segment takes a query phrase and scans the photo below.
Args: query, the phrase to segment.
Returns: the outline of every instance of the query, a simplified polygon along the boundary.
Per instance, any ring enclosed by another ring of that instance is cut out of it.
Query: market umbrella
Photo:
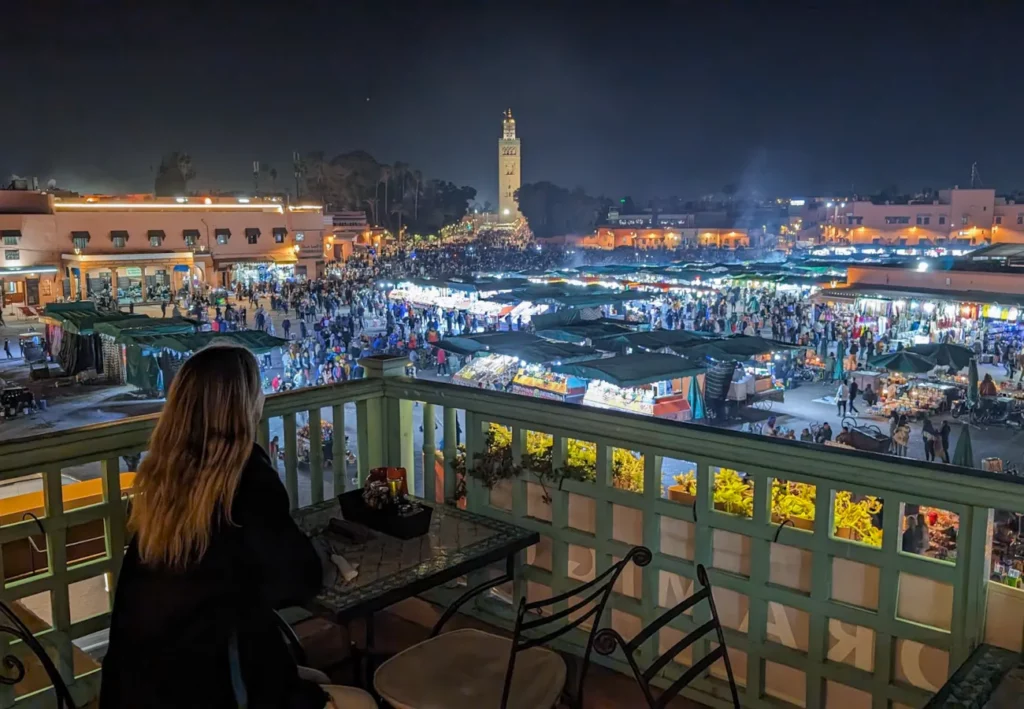
[[[690,404],[692,420],[699,420],[705,418],[705,406],[703,394],[701,390],[698,377],[693,377],[690,383],[688,395],[688,403]]]
[[[974,357],[974,352],[970,348],[949,343],[937,344],[928,343],[913,346],[905,350],[912,353],[919,354],[933,360],[940,365],[953,367],[957,370],[961,370],[969,365],[970,360]]]
[[[977,405],[979,401],[979,378],[976,358],[972,358],[969,363],[968,372],[968,384],[966,398],[969,405]]]
[[[870,359],[870,366],[903,373],[916,374],[929,372],[936,367],[936,363],[932,360],[921,355],[910,352],[905,350],[883,355]]]
[[[843,363],[846,353],[845,340],[839,339],[837,346],[835,376],[835,380],[842,380],[844,377],[844,368]]]
[[[972,468],[975,467],[969,426],[964,424],[960,435],[957,441],[956,447],[952,459],[952,463],[959,466]]]

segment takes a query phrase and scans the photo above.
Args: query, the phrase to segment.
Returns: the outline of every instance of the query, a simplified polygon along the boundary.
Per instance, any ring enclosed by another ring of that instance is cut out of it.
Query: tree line
[[[463,219],[476,195],[475,187],[459,186],[449,181],[424,176],[422,172],[403,162],[391,164],[379,162],[369,153],[360,150],[329,157],[322,151],[314,151],[302,156],[296,154],[292,169],[298,199],[313,199],[324,205],[325,211],[364,211],[371,224],[381,226],[396,232],[404,227],[411,233],[431,234],[436,232],[446,225]],[[183,151],[171,151],[164,155],[156,172],[154,188],[156,196],[170,197],[188,194],[188,184],[196,175],[191,157]],[[288,186],[278,187],[278,172],[276,167],[258,162],[259,168],[254,175],[255,193],[283,196],[293,192]]]

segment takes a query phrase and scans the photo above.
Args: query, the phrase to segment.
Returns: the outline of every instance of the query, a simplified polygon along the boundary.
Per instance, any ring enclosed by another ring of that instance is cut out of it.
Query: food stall
[[[580,378],[551,371],[542,365],[529,364],[520,368],[513,378],[509,391],[516,394],[536,398],[540,398],[570,403],[581,403],[587,390],[586,382]]]
[[[473,388],[504,391],[517,373],[519,368],[519,359],[513,356],[493,354],[485,354],[471,359],[452,376],[452,383]]]
[[[640,353],[560,365],[551,368],[556,372],[589,380],[583,403],[599,408],[629,412],[680,421],[687,421],[704,417],[702,391],[705,367],[680,356],[652,353]]]

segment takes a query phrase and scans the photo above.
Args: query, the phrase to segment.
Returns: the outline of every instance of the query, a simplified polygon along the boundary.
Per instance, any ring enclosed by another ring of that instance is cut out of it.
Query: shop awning
[[[695,357],[707,355],[717,359],[724,359],[728,357],[739,359],[748,359],[755,356],[774,352],[801,349],[805,347],[757,336],[736,335],[731,337],[710,339],[703,342],[692,342],[688,345],[672,346],[673,350],[685,356]]]
[[[184,238],[187,240],[190,238],[193,239],[200,239],[200,231],[197,229],[183,229],[182,233]]]
[[[649,350],[659,350],[668,347],[683,346],[689,344],[708,342],[709,337],[699,333],[683,330],[655,330],[651,331],[622,333],[597,339],[592,342],[595,347],[612,351],[623,351],[627,348],[639,348]]]
[[[73,242],[79,240],[84,240],[89,243],[91,236],[88,231],[71,231],[71,237]]]
[[[147,238],[151,239],[157,237],[161,239],[161,242],[165,237],[165,231],[161,229],[152,229],[147,231]]]
[[[199,323],[194,320],[179,317],[163,318],[153,318],[142,315],[138,315],[114,321],[96,323],[94,328],[95,332],[113,337],[119,343],[127,343],[131,337],[146,335],[185,334],[194,333]]]
[[[18,238],[20,239],[22,235],[20,229],[4,229],[0,231],[0,237],[7,238]]]
[[[566,362],[574,360],[588,359],[600,356],[600,352],[593,348],[564,343],[552,342],[538,338],[535,342],[512,344],[495,344],[489,346],[489,351],[496,354],[501,354],[516,357],[529,364],[545,364]]]
[[[449,337],[434,343],[434,346],[449,352],[462,356],[470,356],[482,351],[486,351],[486,347],[475,341],[468,338],[456,337]]]
[[[552,371],[588,379],[598,379],[623,387],[631,387],[678,378],[692,376],[705,372],[706,368],[685,358],[667,354],[642,353],[553,366]]]
[[[134,345],[145,347],[169,349],[184,353],[197,351],[213,343],[238,345],[246,348],[255,353],[260,354],[287,345],[288,341],[282,338],[274,337],[264,332],[255,330],[244,330],[227,332],[203,332],[188,334],[168,334],[128,336],[124,343],[129,346]]]
[[[57,274],[59,269],[55,266],[33,266],[31,267],[0,267],[0,277],[9,276],[22,276],[45,275]]]
[[[66,311],[58,314],[54,317],[67,333],[82,335],[89,335],[93,334],[95,326],[100,323],[122,320],[137,316],[115,311]]]
[[[858,298],[867,298],[885,300],[945,301],[959,303],[996,304],[1007,306],[1014,305],[1019,307],[1024,305],[1024,298],[1021,294],[1002,292],[911,287],[905,287],[890,285],[882,286],[862,285],[858,284],[844,288],[822,290],[818,295],[818,300],[826,300],[836,298],[846,298],[852,300]]]
[[[565,342],[580,343],[586,340],[594,340],[632,333],[631,329],[623,324],[603,322],[596,322],[592,324],[581,321],[581,324],[565,325],[540,329],[536,331],[539,336],[546,338]]]

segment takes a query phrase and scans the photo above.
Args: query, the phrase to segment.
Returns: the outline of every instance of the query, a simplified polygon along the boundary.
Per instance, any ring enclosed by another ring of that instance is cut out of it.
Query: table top
[[[1020,706],[1020,699],[1024,690],[1024,667],[1020,653],[984,644],[977,648],[923,709],[946,709],[975,707],[986,709],[1014,709]]]
[[[317,610],[338,620],[370,614],[441,584],[505,558],[538,542],[540,536],[535,532],[484,516],[467,512],[448,505],[435,504],[428,534],[405,541],[364,527],[370,538],[367,542],[357,543],[326,529],[330,519],[342,517],[338,500],[334,499],[296,510],[292,516],[307,535],[320,538],[358,570],[358,575],[349,583],[338,577],[335,583],[323,588],[314,603]]]

